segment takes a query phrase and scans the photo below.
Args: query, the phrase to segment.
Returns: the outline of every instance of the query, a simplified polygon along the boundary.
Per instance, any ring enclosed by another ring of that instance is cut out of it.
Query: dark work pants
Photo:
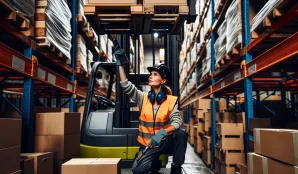
[[[146,174],[150,172],[148,171],[153,171],[152,169],[156,168],[155,164],[159,163],[159,156],[162,154],[166,154],[173,155],[173,163],[177,165],[181,165],[184,163],[185,157],[185,151],[186,153],[188,135],[185,131],[181,129],[176,129],[178,130],[173,131],[173,134],[167,136],[167,138],[162,142],[160,147],[151,149],[151,148],[147,149],[147,150],[139,160],[136,167],[132,169],[133,174]],[[136,154],[136,158],[145,148],[145,146],[141,146],[139,151],[140,152]]]

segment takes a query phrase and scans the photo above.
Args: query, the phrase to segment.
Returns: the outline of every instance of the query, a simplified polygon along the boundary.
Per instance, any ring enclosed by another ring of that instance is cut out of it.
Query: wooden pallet
[[[208,73],[201,77],[203,78],[200,79],[200,83],[203,83],[208,80],[211,76],[212,74],[210,69],[209,73]]]
[[[189,9],[187,5],[165,5],[157,4],[159,5],[149,4],[144,4],[144,24],[143,33],[148,33],[155,30],[160,30],[157,32],[166,32],[170,31],[170,33],[175,34],[179,33],[181,28],[182,28],[188,15]]]
[[[76,73],[86,77],[89,77],[89,75],[87,71],[85,70],[84,69],[82,65],[81,58],[80,47],[80,43],[82,39],[83,39],[81,35],[77,35],[77,49],[76,64]],[[86,58],[86,63],[87,61],[87,56]]]
[[[283,1],[265,17],[263,21],[251,32],[251,39],[252,41],[258,38],[259,36],[260,35],[268,30],[275,21],[279,20],[288,9],[289,6],[290,8],[292,4],[293,6],[295,2],[293,0],[292,2],[290,1],[285,0]],[[252,18],[256,15],[252,8],[251,13]]]
[[[48,0],[36,0],[36,6],[35,25],[35,40],[38,46],[49,51],[56,57],[60,58],[64,63],[69,64],[71,63],[69,58],[68,58],[52,43],[49,40],[46,36],[46,20],[45,22],[46,16],[46,8],[48,5]]]
[[[33,36],[34,32],[34,27],[30,25],[30,22],[22,13],[15,9],[9,4],[4,0],[0,0],[0,9],[1,11],[0,16],[1,18],[6,20],[15,27],[22,33],[26,36]]]
[[[229,51],[228,52],[227,54],[220,59],[218,63],[216,63],[216,70],[219,70],[226,65],[229,61],[233,60],[233,58],[234,58],[240,54],[240,51],[242,47],[242,43],[239,42],[238,44]]]
[[[94,35],[94,31],[92,27],[90,27],[90,24],[84,19],[82,14],[78,14],[77,17],[77,21],[78,25],[84,33],[89,40],[90,40],[93,45],[94,46],[98,46],[98,41],[96,40],[96,36]]]
[[[84,8],[85,16],[88,17],[88,16],[94,18],[93,24],[94,23],[96,23],[97,27],[95,29],[97,33],[102,33],[100,34],[107,33],[123,32],[133,33],[131,32],[137,33],[141,33],[142,31],[143,6],[142,5],[134,4],[129,5],[125,4],[121,5],[122,4],[118,4],[113,6],[107,6],[99,4],[93,5],[88,4]]]

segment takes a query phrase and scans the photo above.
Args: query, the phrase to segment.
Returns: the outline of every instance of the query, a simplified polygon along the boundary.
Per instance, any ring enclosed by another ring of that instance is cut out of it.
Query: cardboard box
[[[251,118],[250,121],[250,131],[253,131],[254,128],[271,128],[271,119],[269,118]]]
[[[234,165],[238,162],[241,163],[245,163],[245,156],[243,152],[239,152],[227,151],[223,150],[221,151],[220,152],[220,158],[219,158],[221,162],[222,162],[229,165],[232,164],[230,165]]]
[[[203,122],[199,121],[197,125],[197,133],[199,134],[204,132],[203,129],[204,131],[203,126]]]
[[[0,149],[5,148],[16,146],[20,146],[21,144],[21,140],[22,124],[22,120],[20,119],[2,118],[0,118]]]
[[[217,144],[215,147],[215,157],[216,159],[220,159],[220,149]]]
[[[14,146],[16,147],[12,147],[4,148],[0,149],[0,172],[3,174],[8,174],[13,173],[20,170],[20,146]]]
[[[221,123],[217,124],[217,135],[243,135],[243,124],[241,123]]]
[[[226,100],[222,99],[222,100],[217,101],[217,110],[222,111],[226,110],[227,108],[227,104]]]
[[[204,131],[208,132],[211,127],[211,112],[206,112],[208,113],[204,113]],[[219,114],[217,111],[216,116],[216,122],[220,121],[219,120]]]
[[[211,163],[211,151],[207,149],[203,148],[203,159],[209,166]]]
[[[204,113],[208,111],[206,110],[197,110],[196,118],[199,119],[203,119],[204,117]]]
[[[237,113],[236,116],[236,123],[243,123],[243,132],[246,133],[246,126],[245,122],[246,124],[245,119],[245,112],[240,112],[242,113]]]
[[[222,112],[220,115],[220,121],[218,122],[223,123],[234,123],[235,117],[235,113],[233,112]]]
[[[279,162],[275,160],[259,155],[255,153],[249,153],[247,159],[248,157],[248,173],[251,174],[284,174],[282,173],[289,174],[297,174],[298,168],[298,167]]]
[[[144,5],[148,4],[161,5],[187,5],[187,0],[175,0],[171,1],[163,0],[144,0]]]
[[[36,135],[61,135],[75,133],[80,133],[80,113],[66,113],[60,112],[62,113],[40,113],[36,114]]]
[[[72,159],[67,159],[69,160],[58,161],[54,161],[54,174],[61,174],[62,172],[62,165],[68,161]]]
[[[203,146],[204,148],[209,150],[211,146],[211,136],[203,136]]]
[[[201,136],[197,136],[195,139],[195,145],[194,143],[195,148],[194,149],[196,153],[202,153],[203,149],[203,142]]]
[[[78,154],[79,154],[80,148],[80,133],[73,133],[75,134],[59,135],[39,136],[35,136],[35,151],[38,152],[54,152],[54,159],[57,160],[64,160],[73,157]]]
[[[284,162],[289,164],[298,166],[298,130],[275,129],[274,129],[254,129],[254,147],[255,153],[276,159]]]
[[[197,125],[194,125],[194,137],[196,138],[198,135],[197,129]]]
[[[209,99],[200,99],[196,101],[196,109],[199,110],[210,110],[211,108],[211,100]]]
[[[135,0],[113,0],[109,1],[101,0],[86,0],[86,5],[98,5],[109,6],[130,5],[136,4],[138,2]]]
[[[121,170],[119,166],[120,158],[84,158],[80,159],[72,159],[62,165],[62,174],[80,174],[84,173],[93,174],[98,174],[99,171],[104,171],[105,174],[120,174],[121,172]]]
[[[239,136],[241,137],[218,137],[218,144],[220,149],[225,150],[243,150],[244,148],[244,143],[243,136]]]
[[[21,157],[20,162],[20,166],[22,173],[23,174],[34,174],[34,158],[30,157]]]
[[[235,167],[233,166],[229,166],[225,164],[222,164],[221,167],[221,174],[235,174]]]
[[[53,174],[53,153],[49,152],[45,153],[23,153],[22,152],[21,157],[25,157],[30,158],[30,157],[34,158],[34,174]]]
[[[236,172],[239,172],[241,174],[248,174],[247,166],[245,164],[237,163],[236,166]]]

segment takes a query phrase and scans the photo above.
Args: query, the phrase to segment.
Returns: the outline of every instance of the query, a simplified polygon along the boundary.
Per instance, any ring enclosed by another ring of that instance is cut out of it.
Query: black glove
[[[114,53],[114,57],[115,56],[117,63],[116,61],[116,65],[124,65],[129,63],[129,61],[123,51],[119,49],[120,50],[116,50]]]
[[[113,54],[115,57],[117,62],[116,63],[117,65],[121,65],[128,64],[129,62],[128,58],[126,56],[120,46],[115,36],[113,38],[110,34],[110,37],[109,37],[112,41],[114,46],[113,50]]]

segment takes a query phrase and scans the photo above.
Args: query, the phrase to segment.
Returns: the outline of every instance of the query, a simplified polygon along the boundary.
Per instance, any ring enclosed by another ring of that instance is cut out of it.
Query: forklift
[[[93,62],[85,104],[81,133],[80,156],[83,158],[121,158],[120,168],[131,168],[134,159],[139,149],[139,143],[137,142],[138,132],[139,111],[131,111],[130,108],[137,105],[129,102],[129,98],[122,91],[120,84],[120,79],[119,70],[116,66],[116,62]],[[96,80],[104,72],[109,74],[109,84],[107,96],[94,95],[94,87]],[[148,82],[149,73],[140,73],[140,71],[132,73],[126,71],[128,80],[135,82],[137,87]],[[121,40],[122,46],[129,49],[128,35],[124,38],[121,34],[121,37],[117,36],[116,42],[114,43],[114,47],[120,47],[118,40]],[[114,74],[116,74],[116,102],[110,101],[114,79]],[[165,154],[160,156],[161,167],[165,167],[168,162],[168,155]],[[93,104],[93,97],[98,101]],[[179,59],[178,48],[177,51],[177,60]],[[128,64],[126,70],[130,69]],[[167,37],[171,39],[171,35]],[[172,40],[176,39],[172,36]],[[178,60],[176,65],[178,68]],[[179,91],[178,87],[175,91]],[[180,73],[177,70],[176,73]]]

